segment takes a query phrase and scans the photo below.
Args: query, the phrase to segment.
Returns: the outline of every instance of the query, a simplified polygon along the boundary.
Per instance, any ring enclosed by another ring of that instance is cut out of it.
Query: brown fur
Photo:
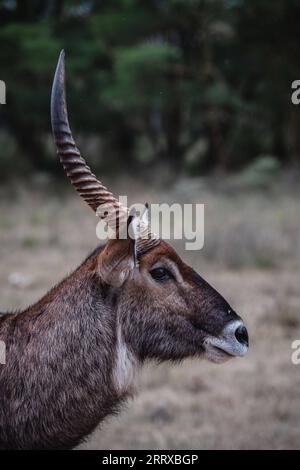
[[[148,359],[165,360],[180,360],[186,357],[204,355],[204,342],[207,335],[219,335],[226,323],[237,318],[225,300],[197,274],[181,260],[172,248],[163,241],[142,256],[138,266],[134,266],[133,259],[132,242],[125,240],[115,240],[96,250],[76,271],[55,287],[41,300],[23,312],[1,316],[0,321],[0,339],[6,343],[6,365],[0,365],[0,449],[57,449],[74,447],[86,436],[108,415],[115,412],[126,397],[132,393],[132,383],[122,378],[122,387],[116,381],[116,374],[126,372],[128,367],[136,368]],[[157,262],[175,270],[175,279],[162,283],[155,282],[149,271]],[[125,358],[119,357],[120,340]]]

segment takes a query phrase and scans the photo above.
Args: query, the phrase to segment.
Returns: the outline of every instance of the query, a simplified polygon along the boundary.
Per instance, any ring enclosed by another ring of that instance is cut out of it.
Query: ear
[[[148,203],[145,203],[143,212],[137,216],[135,212],[128,224],[127,229],[128,236],[132,238],[131,239],[135,241],[134,248],[134,263],[136,267],[139,264],[138,257],[141,251],[140,248],[140,244],[144,241],[149,239],[149,208]]]
[[[108,241],[104,249],[99,256],[98,261],[98,273],[103,281],[108,284],[116,287],[120,287],[130,275],[135,266],[134,261],[134,244],[131,239],[116,239]]]
[[[115,239],[110,239],[107,243],[104,249],[99,256],[98,261],[98,271],[101,278],[105,283],[119,288],[131,274],[134,269],[137,265],[135,230],[135,221],[136,217],[132,216],[129,216],[127,224],[127,236]]]

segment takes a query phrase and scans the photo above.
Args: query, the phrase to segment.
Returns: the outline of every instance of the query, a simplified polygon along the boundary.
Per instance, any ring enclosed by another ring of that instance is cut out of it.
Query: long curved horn
[[[80,153],[76,145],[71,132],[68,119],[65,91],[65,74],[64,51],[62,50],[60,54],[53,82],[51,97],[51,122],[58,155],[68,177],[80,195],[95,212],[103,205],[117,211],[119,218],[123,216],[127,221],[128,211],[114,196],[95,176]]]
[[[64,51],[62,50],[60,54],[53,82],[51,97],[51,121],[53,133],[58,155],[69,179],[80,195],[95,212],[108,223],[113,230],[119,235],[120,231],[120,227],[127,227],[127,223],[129,212],[127,208],[121,204],[114,196],[95,176],[80,153],[76,145],[71,132],[68,119],[65,88],[65,74]],[[141,254],[146,251],[159,242],[159,239],[148,231],[147,237],[141,234],[141,238],[137,240],[137,251]],[[144,226],[142,232],[146,232],[146,227]]]

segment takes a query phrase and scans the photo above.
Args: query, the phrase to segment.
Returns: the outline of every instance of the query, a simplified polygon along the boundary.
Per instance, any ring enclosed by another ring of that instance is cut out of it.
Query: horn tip
[[[65,102],[65,60],[64,62],[65,53],[63,49],[62,49],[59,56],[54,77],[52,86],[51,97],[51,119],[52,127],[54,134],[59,130],[59,126],[61,121],[67,121],[66,107]]]
[[[62,49],[59,55],[59,57],[57,67],[58,70],[62,70],[64,69],[65,57],[65,53],[64,49]]]
[[[59,57],[59,62],[64,62],[65,56],[65,51],[63,48],[60,52]]]

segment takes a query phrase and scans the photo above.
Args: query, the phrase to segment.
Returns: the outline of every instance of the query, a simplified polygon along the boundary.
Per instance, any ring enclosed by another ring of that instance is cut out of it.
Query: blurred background
[[[0,106],[0,311],[23,308],[37,300],[56,282],[77,266],[99,242],[95,234],[96,220],[70,187],[57,160],[51,134],[49,106],[52,80],[59,52],[63,47],[66,52],[67,90],[71,125],[82,152],[96,173],[117,194],[128,194],[130,202],[192,202],[205,203],[205,245],[199,253],[184,251],[184,242],[172,242],[181,255],[225,296],[245,321],[250,331],[251,349],[247,357],[221,366],[193,361],[180,366],[150,366],[142,373],[139,396],[116,418],[111,419],[84,444],[82,448],[205,448],[298,448],[300,440],[300,367],[291,363],[292,341],[300,338],[300,187],[300,106],[291,104],[292,82],[300,79],[299,32],[300,0],[152,0],[78,1],[0,0],[0,79],[6,82],[6,104]]]

